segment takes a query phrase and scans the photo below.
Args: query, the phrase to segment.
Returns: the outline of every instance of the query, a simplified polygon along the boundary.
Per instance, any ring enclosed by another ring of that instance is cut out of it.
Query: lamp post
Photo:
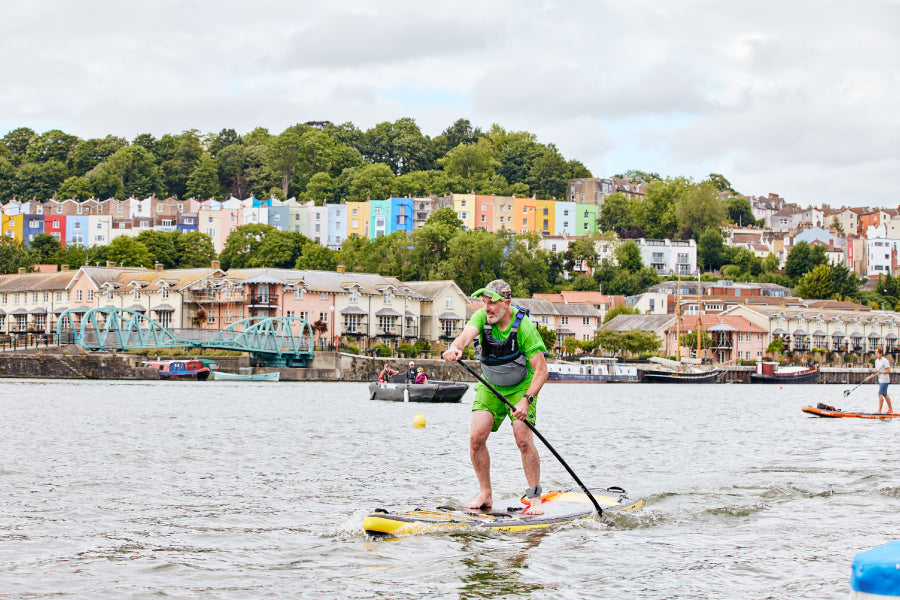
[[[331,337],[336,339],[336,325],[334,320],[335,318],[335,306],[333,305],[329,307],[330,315],[330,323]]]

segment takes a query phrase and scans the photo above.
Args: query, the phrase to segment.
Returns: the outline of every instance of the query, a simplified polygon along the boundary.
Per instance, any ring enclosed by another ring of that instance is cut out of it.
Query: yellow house
[[[458,217],[463,223],[465,229],[470,231],[475,229],[475,224],[476,200],[474,194],[452,194],[453,200],[453,205]]]
[[[347,216],[346,220],[347,224],[346,237],[354,235],[364,239],[368,238],[369,234],[369,229],[370,211],[368,202],[347,202]]]
[[[24,214],[11,215],[2,214],[2,226],[0,226],[0,234],[17,240],[22,241],[23,237]]]
[[[521,198],[515,197],[513,203],[512,230],[516,233],[533,233],[538,230],[536,222],[537,218],[536,209],[537,200],[533,198]]]
[[[535,200],[535,231],[539,233],[543,236],[555,235],[555,224],[556,200]]]

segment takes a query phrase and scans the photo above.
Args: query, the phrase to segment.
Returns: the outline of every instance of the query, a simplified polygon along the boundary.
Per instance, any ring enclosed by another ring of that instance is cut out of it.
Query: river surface
[[[806,417],[800,407],[821,402],[872,412],[877,404],[875,385],[861,387],[845,401],[842,386],[547,384],[539,400],[538,429],[589,487],[621,486],[647,502],[640,511],[616,516],[615,528],[592,521],[541,532],[426,534],[389,541],[370,541],[362,531],[363,516],[374,508],[404,509],[467,502],[478,490],[468,461],[469,391],[460,405],[403,404],[369,400],[364,383],[132,382],[0,379],[0,598],[111,599],[417,598],[847,599],[853,554],[900,537],[900,475],[895,468],[900,422]],[[518,495],[526,486],[508,423],[490,438],[495,498]],[[563,467],[542,447],[543,489],[577,487]],[[413,420],[421,411],[428,423],[415,429]]]

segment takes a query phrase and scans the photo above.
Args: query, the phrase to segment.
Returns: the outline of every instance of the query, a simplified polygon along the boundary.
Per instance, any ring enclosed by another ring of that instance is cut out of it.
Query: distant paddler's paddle
[[[599,517],[603,517],[603,512],[599,504],[593,495],[566,462],[543,436],[528,420],[524,420],[525,425],[532,431],[551,452],[567,471],[588,497],[595,508]],[[489,389],[513,411],[516,409],[507,398],[488,382],[460,359],[459,364]]]
[[[844,393],[844,398],[846,398],[862,385],[872,377],[873,376],[869,376],[864,379],[858,384],[856,386],[849,390],[845,390]]]

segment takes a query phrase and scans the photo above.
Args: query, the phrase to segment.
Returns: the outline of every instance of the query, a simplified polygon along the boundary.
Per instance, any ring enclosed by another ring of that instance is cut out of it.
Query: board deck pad
[[[490,511],[470,510],[460,507],[443,506],[432,509],[415,509],[407,511],[393,512],[378,508],[364,518],[364,529],[369,535],[377,537],[390,537],[431,532],[443,532],[465,529],[484,529],[502,531],[523,531],[549,527],[581,520],[594,518],[596,510],[587,495],[583,492],[570,490],[549,492],[542,495],[544,515],[521,515],[525,506],[518,498],[508,499],[498,503]],[[605,513],[628,509],[637,509],[643,504],[642,500],[628,496],[624,489],[613,487],[603,490],[591,490],[592,494]]]
[[[900,417],[900,413],[894,413],[890,414],[882,413],[864,413],[860,412],[844,411],[828,405],[818,403],[816,407],[806,406],[802,408],[803,412],[821,417],[830,418],[852,418],[875,419],[888,419]]]

